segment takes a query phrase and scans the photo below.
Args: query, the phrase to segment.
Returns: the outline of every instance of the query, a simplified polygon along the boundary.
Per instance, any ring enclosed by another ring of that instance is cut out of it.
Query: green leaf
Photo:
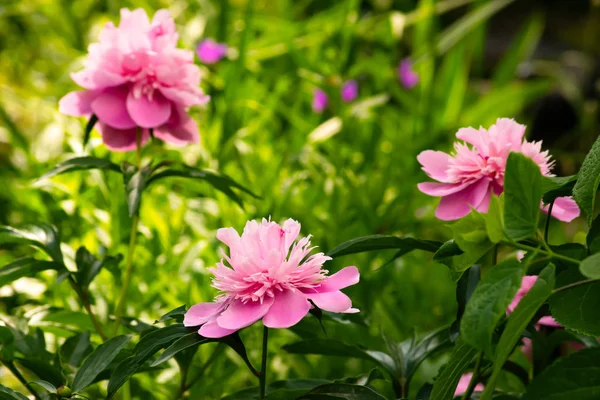
[[[402,348],[408,348],[404,355],[404,362],[403,371],[408,383],[409,383],[418,368],[425,359],[445,348],[451,347],[452,343],[450,335],[450,331],[447,326],[427,335],[419,341],[416,345],[410,346],[404,341]]]
[[[158,365],[170,359],[180,352],[190,348],[211,341],[215,341],[203,337],[199,335],[197,331],[194,331],[180,338],[164,350],[164,352],[149,366],[153,367]]]
[[[129,216],[132,217],[138,213],[141,202],[142,194],[148,184],[152,169],[150,164],[144,166],[139,169],[135,166],[126,162],[123,162],[122,169],[125,185],[126,197],[128,206]]]
[[[578,178],[578,175],[571,175],[573,176],[561,177],[542,177],[542,192],[544,193],[542,199],[544,204],[548,204],[552,202],[556,199],[560,197],[565,197],[572,196],[573,188]]]
[[[586,258],[582,261],[579,268],[581,273],[585,276],[592,279],[600,279],[600,253],[597,253]]]
[[[151,332],[141,338],[139,342],[135,347],[132,356],[125,359],[116,367],[111,376],[108,386],[108,393],[107,398],[111,398],[122,385],[141,367],[143,363],[160,350],[168,346],[181,337],[190,333],[190,329],[186,328],[181,324],[174,324]]]
[[[233,189],[236,189],[244,192],[255,198],[260,198],[258,196],[248,189],[235,181],[231,178],[225,175],[219,174],[215,172],[193,168],[185,165],[179,165],[172,168],[161,171],[153,175],[148,181],[148,185],[158,180],[168,177],[176,177],[202,180],[208,183],[217,190],[222,192],[235,202],[241,207],[244,207],[241,199]]]
[[[456,243],[463,252],[463,254],[453,257],[450,266],[452,272],[455,279],[459,279],[463,272],[476,262],[494,247],[494,243],[489,240],[486,226],[485,217],[474,210],[466,216],[450,226],[454,234],[454,239]]]
[[[300,400],[315,400],[336,399],[359,400],[385,400],[385,397],[376,392],[372,389],[366,386],[355,385],[339,383],[332,383],[319,386],[297,399]]]
[[[462,39],[496,13],[515,0],[493,0],[487,2],[481,3],[482,5],[467,14],[455,22],[450,26],[440,33],[436,48],[437,54],[444,54]]]
[[[456,242],[452,239],[442,244],[438,250],[434,254],[433,259],[437,261],[442,261],[449,258],[460,255],[464,253],[460,248]]]
[[[183,319],[186,312],[186,305],[182,305],[178,307],[161,316],[159,320],[155,321],[155,324],[160,322],[164,322],[170,320],[175,320],[180,323],[183,322]]]
[[[506,167],[504,193],[504,216],[505,232],[510,239],[517,240],[521,240],[532,236],[537,231],[540,211],[540,206],[542,195],[542,178],[540,167],[531,159],[519,153],[509,153]]]
[[[496,244],[503,240],[504,236],[503,206],[503,197],[492,195],[489,207],[488,212],[485,216],[485,224],[488,237],[492,243]]]
[[[600,281],[581,285],[558,291],[551,296],[549,301],[552,315],[556,320],[560,324],[579,333],[594,336],[600,336]],[[576,268],[565,271],[558,275],[557,280],[557,287],[568,285],[585,279]]]
[[[89,120],[86,125],[84,133],[83,144],[84,148],[86,146],[89,141],[91,133],[94,127],[98,120],[98,117],[94,114],[92,114]]]
[[[47,381],[43,380],[36,380],[28,383],[33,384],[40,386],[41,387],[50,393],[55,394],[57,393],[57,388],[51,383]]]
[[[416,239],[409,237],[401,237],[390,235],[370,235],[349,240],[337,246],[326,254],[333,258],[351,254],[379,250],[394,249],[398,249],[401,254],[396,256],[398,257],[416,249],[432,252],[436,252],[442,243],[434,241]]]
[[[8,226],[0,226],[0,244],[9,243],[24,244],[39,248],[51,257],[53,261],[60,264],[64,264],[60,244],[59,234],[55,228],[48,224],[43,223],[36,225],[31,225],[25,228],[18,229]]]
[[[600,214],[594,220],[587,235],[586,241],[590,254],[600,253]]]
[[[28,397],[24,396],[24,395],[9,388],[0,384],[0,400],[29,400]]]
[[[90,340],[90,332],[87,331],[68,338],[61,347],[60,351],[62,359],[72,366],[77,367],[81,365],[81,363],[93,350]]]
[[[52,269],[56,270],[60,270],[64,268],[62,264],[46,261],[39,260],[29,257],[28,258],[24,258],[14,261],[0,269],[0,287],[8,284],[22,277],[30,277],[34,276],[38,273],[43,271]]]
[[[508,259],[491,268],[479,283],[467,305],[460,326],[461,336],[466,343],[479,350],[483,350],[488,354],[492,354],[492,336],[497,324],[505,314],[507,308],[520,286],[524,271],[524,266],[517,259]]]
[[[127,335],[122,335],[110,339],[96,348],[85,360],[83,364],[75,376],[72,387],[73,392],[79,392],[85,388],[93,382],[97,375],[101,373],[130,341],[131,337]]]
[[[467,369],[477,353],[477,351],[459,338],[456,342],[454,350],[449,360],[444,366],[436,380],[435,380],[431,394],[430,400],[449,400],[453,399],[455,390],[459,380],[462,375]]]
[[[99,169],[117,172],[122,172],[118,165],[113,163],[106,159],[97,158],[95,157],[86,156],[84,157],[79,157],[70,159],[57,165],[52,169],[40,177],[39,180],[70,172],[81,170]]]
[[[600,396],[600,375],[598,372],[600,369],[600,348],[580,350],[558,360],[535,377],[528,387],[522,400],[597,400]]]
[[[541,272],[533,287],[530,290],[520,301],[515,309],[510,316],[498,343],[494,362],[492,375],[487,382],[481,400],[491,400],[492,398],[498,377],[506,361],[514,349],[520,338],[522,333],[527,327],[538,310],[548,298],[551,294],[555,284],[555,266],[551,264]]]
[[[579,172],[579,177],[573,189],[573,196],[580,208],[582,210],[587,214],[588,220],[588,224],[591,225],[595,204],[596,194],[600,181],[600,137],[598,137],[593,145],[591,150],[586,156]]]
[[[45,360],[30,358],[25,359],[23,358],[14,358],[21,366],[35,374],[39,378],[43,380],[47,381],[58,387],[64,384],[66,380],[62,373],[62,371],[49,363]]]
[[[82,246],[76,252],[75,260],[77,267],[77,271],[75,274],[78,283],[82,288],[86,289],[98,274],[102,267],[106,266],[110,269],[112,265],[117,265],[121,262],[123,257],[119,255],[115,257],[108,256],[102,259],[98,259],[91,254],[86,248]]]
[[[294,399],[316,387],[324,384],[331,383],[330,381],[318,379],[290,379],[286,380],[276,381],[266,386],[266,395],[265,399],[274,400],[274,399],[283,400]],[[220,400],[259,400],[259,391],[258,387],[250,387],[226,396]],[[282,397],[283,394],[289,395],[286,397]]]
[[[348,358],[357,358],[371,361],[378,364],[394,377],[398,374],[398,369],[393,360],[390,356],[382,352],[376,351],[364,350],[356,346],[349,345],[333,339],[311,339],[282,346],[282,349],[293,354],[314,354],[332,356],[336,356]]]

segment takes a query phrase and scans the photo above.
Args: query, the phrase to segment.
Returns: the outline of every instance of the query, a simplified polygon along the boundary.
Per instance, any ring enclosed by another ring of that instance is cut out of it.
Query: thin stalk
[[[8,361],[3,361],[4,364],[9,371],[24,385],[33,396],[36,400],[41,400],[41,398],[37,393],[31,386],[23,376],[12,362]]]
[[[468,386],[461,399],[466,400],[470,399],[479,378],[479,372],[481,365],[481,364],[483,357],[483,352],[479,352],[474,371]]]
[[[132,219],[132,223],[126,263],[126,267],[125,276],[121,290],[120,296],[117,305],[115,315],[116,320],[113,335],[115,337],[118,333],[126,303],[127,294],[130,283],[133,270],[133,257],[136,244],[138,226],[139,224],[139,214],[135,214]],[[137,168],[141,168],[141,150],[142,132],[141,128],[137,127],[136,134],[136,152]]]
[[[262,358],[261,369],[259,379],[259,398],[260,400],[264,399],[265,395],[266,379],[267,368],[268,338],[268,328],[264,325],[263,336]]]
[[[77,294],[80,299],[82,303],[84,308],[88,314],[96,330],[104,342],[107,340],[107,337],[103,330],[101,325],[92,310],[87,293],[85,293],[69,273],[68,279],[70,284]]]
[[[511,241],[509,242],[503,242],[503,244],[517,248],[522,250],[531,251],[537,251],[537,252],[548,256],[552,258],[555,258],[575,264],[580,264],[580,261],[560,254],[554,252],[550,250],[544,250],[530,246]]]
[[[544,236],[544,242],[548,242],[549,231],[551,216],[554,204],[554,202],[553,200],[550,204],[547,215],[547,218],[545,223]]]
[[[586,279],[588,280],[584,280],[576,282],[557,288],[552,291],[553,294],[564,290],[582,285],[593,283],[600,281],[599,279]]]

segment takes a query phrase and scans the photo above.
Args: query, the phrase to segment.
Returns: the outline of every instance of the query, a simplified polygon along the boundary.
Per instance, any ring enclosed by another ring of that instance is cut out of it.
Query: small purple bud
[[[212,64],[216,63],[226,56],[228,47],[224,44],[215,42],[211,39],[205,39],[199,43],[196,49],[196,52],[200,61],[206,64]]]
[[[398,76],[401,83],[405,88],[410,89],[418,83],[419,79],[419,75],[412,70],[412,62],[410,58],[404,58],[401,62],[398,68]]]
[[[314,89],[313,93],[313,97],[312,108],[314,112],[321,113],[327,107],[328,101],[328,97],[326,93],[322,90],[317,88],[318,89]]]
[[[344,83],[341,88],[341,96],[343,101],[347,103],[351,102],[357,98],[358,96],[358,85],[357,81],[353,80],[349,80]]]

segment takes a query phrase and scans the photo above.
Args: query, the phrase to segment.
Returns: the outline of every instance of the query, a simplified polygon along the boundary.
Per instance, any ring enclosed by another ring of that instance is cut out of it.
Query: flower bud
[[[67,386],[60,386],[57,390],[57,394],[62,398],[70,398],[72,395],[73,394],[71,389]]]

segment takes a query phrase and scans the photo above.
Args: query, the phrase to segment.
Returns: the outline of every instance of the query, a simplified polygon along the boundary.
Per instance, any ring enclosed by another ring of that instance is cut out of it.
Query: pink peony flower
[[[342,86],[340,91],[341,93],[342,100],[347,103],[350,102],[354,101],[358,96],[358,84],[356,80],[352,80],[345,82]]]
[[[509,314],[513,312],[521,300],[531,289],[537,280],[539,276],[524,276],[522,279],[521,285],[520,287],[507,309],[507,313]],[[561,327],[561,325],[556,322],[552,316],[543,316],[538,322],[539,325],[542,325],[554,327]]]
[[[419,81],[419,75],[413,71],[412,66],[412,62],[410,58],[404,58],[400,63],[398,67],[398,77],[401,83],[405,88],[410,89],[417,85]]]
[[[551,172],[554,162],[548,152],[541,150],[541,142],[527,142],[524,138],[525,126],[517,123],[513,119],[501,118],[488,129],[461,128],[455,136],[464,142],[455,142],[455,153],[451,155],[438,151],[427,150],[419,154],[417,158],[423,169],[429,176],[441,183],[427,182],[418,184],[419,191],[432,196],[442,197],[436,211],[436,216],[443,220],[453,220],[466,216],[474,208],[480,212],[487,212],[492,193],[498,195],[503,192],[505,167],[510,152],[519,152],[530,158],[539,165],[541,171],[544,176],[554,176]],[[562,221],[568,222],[579,216],[579,209],[571,197],[565,197],[555,200],[552,216]]]
[[[99,121],[98,125],[106,146],[112,150],[123,151],[136,149],[136,129],[142,129],[142,144],[149,139],[149,129],[153,129],[154,135],[161,140],[176,144],[182,144],[199,141],[198,125],[185,112],[188,107],[206,103],[209,99],[198,86],[200,82],[200,70],[193,62],[193,52],[176,48],[178,38],[174,22],[167,10],[158,10],[151,21],[143,9],[130,10],[121,9],[121,24],[117,27],[109,21],[100,34],[99,41],[90,45],[87,59],[84,63],[84,69],[71,75],[74,81],[85,90],[72,92],[63,97],[58,104],[62,113],[73,116],[96,115]]]
[[[212,64],[216,63],[225,57],[227,53],[228,48],[226,44],[218,43],[210,39],[205,39],[199,43],[196,49],[196,53],[201,62],[208,64]]]
[[[359,312],[352,307],[350,298],[339,290],[359,282],[359,273],[356,267],[347,267],[329,277],[322,267],[323,263],[331,259],[322,253],[311,255],[310,236],[294,242],[300,231],[300,224],[289,218],[282,226],[264,219],[261,224],[251,220],[247,223],[241,236],[232,228],[219,229],[216,237],[230,248],[230,256],[225,258],[231,267],[226,266],[221,260],[211,271],[214,275],[213,286],[222,292],[214,301],[196,304],[186,312],[184,326],[201,326],[198,332],[203,336],[213,338],[224,337],[261,319],[267,328],[288,328],[299,322],[312,308],[312,303],[325,311],[345,313]]]
[[[458,383],[457,387],[455,391],[454,396],[459,396],[465,393],[466,392],[473,375],[472,373],[467,373],[462,375]],[[482,392],[485,388],[483,384],[481,383],[477,383],[474,389],[475,392]]]
[[[312,108],[314,112],[320,113],[325,110],[328,104],[328,97],[326,93],[322,90],[320,89],[314,89],[313,93],[313,97]]]

